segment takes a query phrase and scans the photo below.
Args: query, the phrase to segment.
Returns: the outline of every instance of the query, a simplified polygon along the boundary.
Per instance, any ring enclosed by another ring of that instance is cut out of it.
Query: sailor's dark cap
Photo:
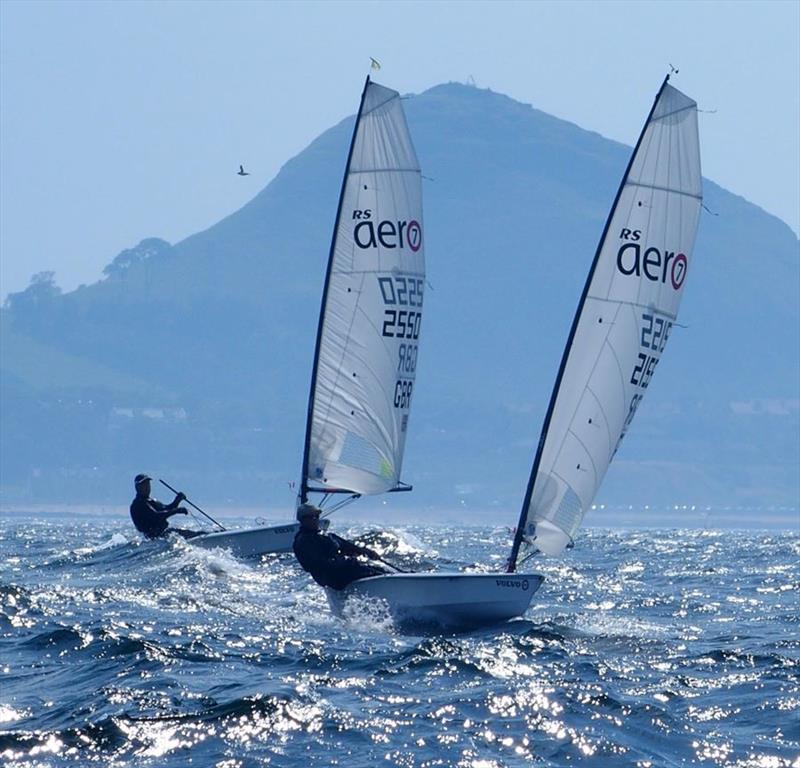
[[[299,506],[297,510],[297,519],[300,520],[302,519],[316,516],[317,517],[321,514],[321,510],[318,506],[308,503],[304,503]]]
[[[143,482],[152,480],[152,478],[145,474],[136,474],[134,481],[135,487],[143,483]]]

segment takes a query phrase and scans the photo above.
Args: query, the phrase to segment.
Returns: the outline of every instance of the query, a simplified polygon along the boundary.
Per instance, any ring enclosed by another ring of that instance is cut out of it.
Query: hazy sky
[[[800,3],[795,0],[772,2],[346,2],[39,2],[0,1],[0,294],[22,290],[36,271],[54,270],[63,289],[97,280],[103,267],[121,250],[153,235],[175,242],[210,225],[240,207],[264,187],[287,159],[301,151],[315,136],[355,110],[371,55],[384,65],[374,79],[403,92],[419,92],[442,82],[470,80],[617,140],[633,144],[670,62],[681,68],[673,83],[715,114],[701,114],[703,174],[800,229]],[[241,161],[253,174],[243,179],[234,175]]]

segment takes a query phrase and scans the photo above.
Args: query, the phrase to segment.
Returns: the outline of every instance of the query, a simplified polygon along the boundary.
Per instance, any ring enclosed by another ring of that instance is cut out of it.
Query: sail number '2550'
[[[383,337],[402,340],[398,348],[397,378],[394,394],[394,407],[407,410],[410,406],[417,356],[417,342],[419,337],[422,315],[424,283],[423,278],[399,276],[377,277],[384,305],[384,313],[381,331]]]

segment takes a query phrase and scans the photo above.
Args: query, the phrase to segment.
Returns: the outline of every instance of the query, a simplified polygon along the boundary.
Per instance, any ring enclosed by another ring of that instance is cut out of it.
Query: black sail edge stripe
[[[307,482],[309,453],[320,350],[324,325],[324,320],[336,243],[345,193],[355,144],[363,112],[364,103],[367,91],[371,81],[368,74],[365,81],[355,122],[342,182],[331,242],[321,303],[316,340],[308,404],[304,450],[301,473],[300,502],[304,504],[307,500],[309,488]]]

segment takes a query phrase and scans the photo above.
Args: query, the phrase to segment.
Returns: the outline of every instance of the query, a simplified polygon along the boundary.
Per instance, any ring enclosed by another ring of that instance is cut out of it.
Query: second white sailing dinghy
[[[311,494],[321,494],[321,508],[333,495],[343,494],[343,499],[326,510],[326,515],[359,496],[411,489],[400,478],[416,372],[425,287],[421,175],[399,94],[366,78],[342,184],[323,293],[310,391],[298,503],[305,503]]]
[[[288,552],[292,551],[292,543],[300,526],[292,520],[288,523],[229,530],[224,528],[186,540],[189,545],[212,549],[218,548],[226,550],[238,557],[258,557],[265,554],[272,554]]]
[[[702,198],[696,103],[668,84],[668,76],[658,93],[632,155],[604,229],[575,315],[543,426],[506,573],[486,574],[425,574],[376,576],[355,582],[342,593],[330,593],[331,604],[340,615],[350,596],[381,598],[399,624],[432,623],[459,630],[522,616],[544,577],[534,574],[516,574],[518,563],[539,552],[555,556],[571,543],[649,384],[675,322],[695,238]]]

